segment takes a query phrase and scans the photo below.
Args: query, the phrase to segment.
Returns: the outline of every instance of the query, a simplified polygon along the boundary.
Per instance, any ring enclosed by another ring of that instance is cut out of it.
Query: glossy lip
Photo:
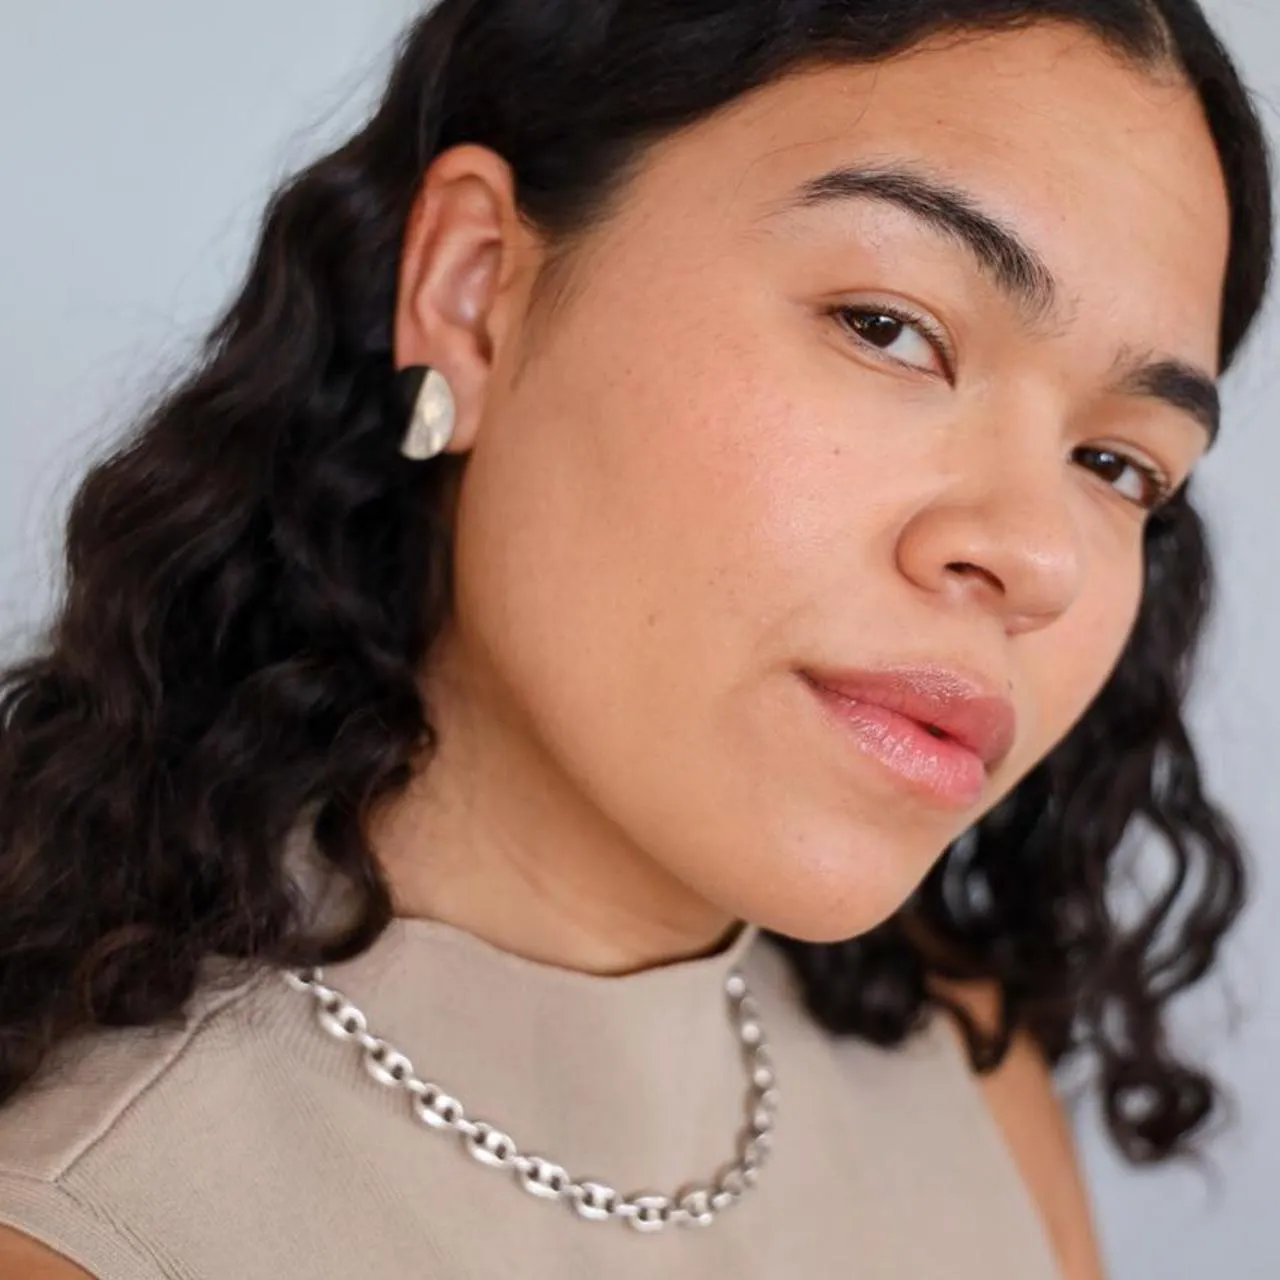
[[[806,669],[800,673],[812,685],[855,704],[878,708],[904,718],[927,730],[935,730],[980,759],[988,775],[1006,759],[1015,742],[1017,727],[1016,712],[1010,700],[994,692],[992,686],[949,668],[929,666],[874,671]]]

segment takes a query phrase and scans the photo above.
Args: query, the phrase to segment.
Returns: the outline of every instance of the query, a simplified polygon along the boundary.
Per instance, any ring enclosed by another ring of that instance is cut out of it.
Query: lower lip
[[[984,762],[977,754],[952,739],[937,738],[916,721],[875,704],[856,701],[806,679],[821,704],[845,733],[850,733],[863,752],[880,763],[913,793],[949,808],[971,810],[985,794],[988,778]]]

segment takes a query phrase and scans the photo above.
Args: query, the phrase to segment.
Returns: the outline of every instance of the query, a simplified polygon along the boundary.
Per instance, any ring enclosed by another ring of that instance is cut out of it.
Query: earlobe
[[[408,426],[401,447],[402,456],[414,461],[427,461],[444,452],[453,437],[457,416],[456,403],[449,382],[440,371],[423,366],[412,366],[398,372],[396,376],[398,403],[407,406]]]

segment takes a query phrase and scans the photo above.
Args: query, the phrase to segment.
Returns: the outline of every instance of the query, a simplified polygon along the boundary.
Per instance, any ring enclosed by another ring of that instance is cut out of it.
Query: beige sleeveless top
[[[0,1109],[0,1220],[38,1238],[104,1280],[490,1280],[517,1275],[524,1280],[795,1280],[1052,1280],[1057,1276],[1046,1234],[954,1037],[938,1016],[902,1049],[889,1052],[823,1032],[802,1007],[787,959],[751,926],[717,953],[621,977],[591,976],[521,959],[441,922],[398,919],[372,949],[324,975],[367,1014],[371,1030],[408,1054],[418,1073],[459,1097],[470,1114],[509,1132],[521,1148],[627,1192],[672,1190],[711,1176],[735,1151],[747,1081],[722,981],[739,964],[760,1004],[780,1090],[773,1152],[754,1189],[710,1225],[639,1234],[620,1221],[585,1222],[567,1204],[528,1196],[508,1173],[476,1163],[453,1135],[428,1129],[410,1111],[408,1093],[378,1084],[362,1068],[358,1051],[318,1027],[311,999],[265,968],[228,990],[202,989],[184,1029],[102,1032],[63,1048],[37,1086]]]

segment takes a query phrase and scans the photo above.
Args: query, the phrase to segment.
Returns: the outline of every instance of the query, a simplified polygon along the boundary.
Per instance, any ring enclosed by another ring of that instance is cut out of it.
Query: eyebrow
[[[1061,285],[1041,255],[1012,228],[985,210],[971,193],[906,165],[842,166],[807,181],[766,211],[766,220],[798,210],[853,200],[871,200],[894,205],[960,244],[971,253],[981,271],[1017,309],[1028,326],[1060,317],[1064,309]],[[1112,388],[1121,394],[1157,400],[1190,416],[1215,442],[1220,431],[1221,407],[1216,380],[1195,366],[1175,358],[1135,357],[1125,350],[1116,361],[1118,380]]]

